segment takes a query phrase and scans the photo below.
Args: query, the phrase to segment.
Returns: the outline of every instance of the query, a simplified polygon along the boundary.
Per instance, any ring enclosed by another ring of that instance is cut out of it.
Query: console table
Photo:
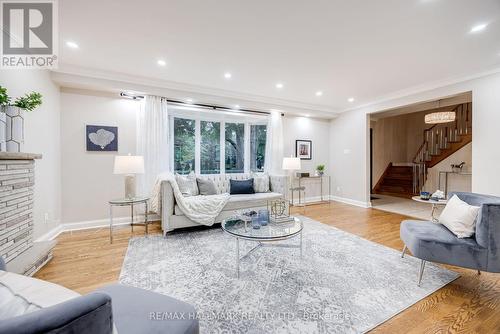
[[[312,179],[313,180],[319,180],[320,182],[320,199],[319,203],[321,203],[325,202],[329,203],[331,198],[331,183],[330,176],[328,175],[322,175],[320,176],[304,176],[298,177],[298,186],[299,188],[303,187],[302,182],[302,180]],[[328,183],[328,196],[326,200],[324,200],[323,181],[323,179],[326,179]],[[305,202],[304,205],[306,205]],[[319,202],[314,202],[317,203]]]
[[[461,175],[466,176],[470,176],[473,174],[470,172],[463,172],[443,171],[439,171],[438,178],[438,189],[442,190],[441,185],[441,175],[443,174],[445,175],[444,182],[444,190],[445,197],[447,196],[448,192],[448,178],[449,174]]]

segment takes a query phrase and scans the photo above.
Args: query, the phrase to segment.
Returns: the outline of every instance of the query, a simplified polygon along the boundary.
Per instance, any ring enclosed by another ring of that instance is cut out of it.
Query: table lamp
[[[125,197],[130,199],[136,197],[136,179],[135,174],[144,174],[144,161],[142,156],[133,156],[129,154],[125,156],[115,156],[114,165],[114,174],[125,174]]]
[[[293,188],[292,179],[292,175],[294,170],[300,170],[301,168],[301,160],[300,158],[290,157],[284,157],[283,160],[282,169],[288,171],[290,180],[290,183],[289,188]]]

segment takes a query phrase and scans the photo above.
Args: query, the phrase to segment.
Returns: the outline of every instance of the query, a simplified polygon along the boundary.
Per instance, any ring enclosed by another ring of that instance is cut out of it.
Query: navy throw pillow
[[[252,177],[251,179],[245,180],[230,180],[230,193],[231,195],[236,194],[253,194],[255,193],[253,185],[254,184],[254,180]]]

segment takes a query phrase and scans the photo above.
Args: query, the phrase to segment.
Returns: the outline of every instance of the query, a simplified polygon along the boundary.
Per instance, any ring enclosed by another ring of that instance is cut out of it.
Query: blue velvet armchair
[[[199,334],[199,322],[195,317],[189,318],[189,314],[194,315],[196,311],[194,307],[188,304],[170,297],[141,289],[118,284],[114,284],[100,289],[90,294],[78,297],[59,304],[15,317],[0,321],[0,334],[27,334],[46,333],[71,334],[78,333],[109,334],[113,333],[113,323],[119,333],[133,334],[140,333]],[[156,312],[175,313],[187,315],[185,319],[175,320],[166,318],[159,320],[150,316]],[[5,263],[0,256],[0,270],[6,270]]]
[[[430,221],[406,220],[401,223],[400,230],[400,236],[405,245],[402,254],[402,258],[407,249],[416,257],[422,260],[421,262],[418,280],[418,286],[421,282],[426,261],[442,263],[476,270],[500,273],[500,197],[463,192],[449,193],[450,198],[455,195],[468,204],[481,207],[476,221],[475,234],[469,238],[458,238],[444,226]]]

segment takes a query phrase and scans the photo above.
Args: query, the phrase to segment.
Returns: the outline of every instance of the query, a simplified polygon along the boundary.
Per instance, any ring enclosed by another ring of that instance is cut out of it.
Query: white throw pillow
[[[183,196],[187,197],[190,196],[194,196],[199,195],[199,191],[197,183],[196,176],[194,172],[189,173],[191,174],[185,175],[181,175],[176,173],[175,178],[178,185],[179,189]]]
[[[79,296],[80,294],[56,284],[17,274],[0,270],[0,321],[9,318],[25,314],[44,308],[55,305]]]
[[[449,199],[444,209],[439,218],[439,223],[443,224],[446,227],[459,238],[466,238],[472,236],[475,232],[475,228],[476,220],[480,207],[470,205],[460,199],[458,196],[454,195],[451,199]]]
[[[253,185],[255,193],[265,193],[270,191],[269,176],[267,173],[252,173],[252,177],[254,180],[254,185]]]

